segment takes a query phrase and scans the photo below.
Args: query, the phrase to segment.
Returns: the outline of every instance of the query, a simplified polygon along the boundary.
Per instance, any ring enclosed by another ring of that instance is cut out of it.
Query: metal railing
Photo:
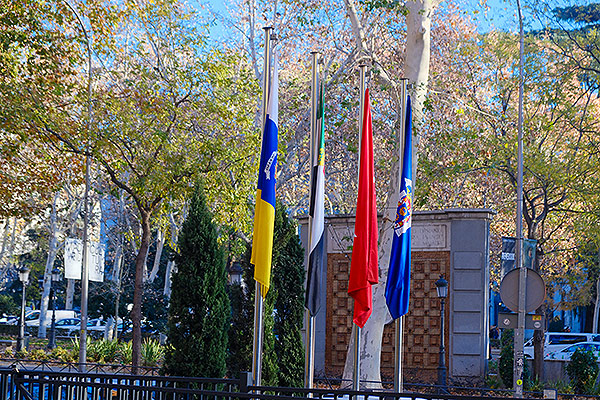
[[[66,362],[51,360],[34,360],[6,358],[0,358],[0,368],[33,371],[73,372],[80,372],[80,364],[76,362]],[[136,367],[131,365],[123,364],[112,364],[84,363],[85,371],[92,373],[125,374],[131,374],[135,371],[135,375],[152,376],[157,376],[161,368],[155,367],[140,366]]]
[[[436,394],[439,388],[428,386],[426,391],[397,393],[390,390],[362,390],[358,391],[329,388],[318,388],[314,389],[255,386],[250,385],[250,374],[244,373],[237,379],[225,379],[174,377],[87,372],[85,373],[53,370],[22,370],[18,368],[0,368],[0,399],[5,400],[244,400],[248,399],[263,400],[298,400],[309,399],[332,400],[486,400],[512,399],[512,393],[493,396],[478,393],[476,388],[471,394],[457,394],[453,388],[448,387],[450,393]]]

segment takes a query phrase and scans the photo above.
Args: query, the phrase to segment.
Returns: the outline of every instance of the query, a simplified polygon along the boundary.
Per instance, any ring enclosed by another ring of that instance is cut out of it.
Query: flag
[[[390,262],[385,294],[387,306],[394,320],[408,312],[410,284],[411,256],[411,231],[413,199],[412,173],[411,122],[411,107],[410,98],[407,97],[404,147],[399,199],[394,227],[394,232]]]
[[[368,88],[365,92],[364,109],[359,166],[359,178],[358,195],[356,211],[355,229],[348,292],[350,296],[354,298],[354,312],[353,321],[362,329],[372,312],[372,285],[378,283],[378,259],[377,242],[378,238],[377,225],[377,215],[374,178],[373,151],[373,140],[371,118],[371,112],[369,102],[369,93]]]
[[[267,109],[262,143],[256,199],[251,262],[255,267],[254,278],[261,286],[261,294],[265,298],[270,285],[275,209],[275,173],[277,160],[278,120],[278,63],[277,54],[275,54]]]
[[[311,316],[316,315],[320,308],[320,291],[324,258],[324,184],[325,179],[324,172],[324,118],[323,85],[321,84],[318,104],[317,109],[317,119],[315,122],[316,130],[312,145],[313,147],[313,158],[311,161],[311,187],[309,217],[311,222],[310,241],[310,246],[305,304]]]

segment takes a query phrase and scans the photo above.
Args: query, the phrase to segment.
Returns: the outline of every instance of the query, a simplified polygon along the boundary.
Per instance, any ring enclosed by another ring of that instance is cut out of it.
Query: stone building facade
[[[440,333],[440,301],[436,295],[435,282],[443,274],[449,283],[445,323],[446,361],[449,379],[457,382],[478,380],[484,377],[487,367],[489,336],[489,310],[488,306],[489,286],[489,226],[494,213],[489,209],[449,209],[441,211],[420,212],[414,213],[412,229],[412,262],[410,308],[405,320],[403,349],[405,381],[435,382],[439,358]],[[352,326],[352,300],[347,293],[354,225],[354,217],[337,215],[326,217],[326,230],[327,268],[321,295],[327,298],[316,319],[315,370],[316,375],[341,376],[344,367]],[[391,379],[393,375],[394,347],[394,324],[390,323],[385,327],[382,347],[381,364],[383,380]],[[302,241],[306,244],[307,218],[300,218],[300,229]]]

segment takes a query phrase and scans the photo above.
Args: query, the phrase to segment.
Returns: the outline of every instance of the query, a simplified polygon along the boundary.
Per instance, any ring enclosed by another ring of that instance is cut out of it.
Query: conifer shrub
[[[599,371],[599,369],[595,355],[592,351],[586,351],[580,348],[578,348],[571,357],[571,361],[566,365],[566,371],[570,379],[573,389],[576,394],[592,394]]]
[[[218,242],[218,234],[201,188],[197,188],[191,200],[190,210],[178,237],[178,252],[175,256],[177,271],[172,278],[172,291],[168,322],[168,345],[166,351],[163,373],[171,375],[223,378],[226,373],[227,336],[230,313],[230,305],[226,290],[227,280],[224,253]]]

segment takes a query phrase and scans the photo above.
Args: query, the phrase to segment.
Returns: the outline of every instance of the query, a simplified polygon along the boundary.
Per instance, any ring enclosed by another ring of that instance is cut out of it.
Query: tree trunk
[[[1,271],[0,278],[4,278],[4,277],[10,268],[10,264],[11,256],[13,255],[15,247],[15,241],[17,234],[17,218],[14,218],[14,221],[11,236],[10,243],[8,247],[6,252],[5,259],[8,260],[6,263],[0,263]]]
[[[65,298],[65,309],[72,310],[73,308],[73,301],[75,289],[75,280],[71,279],[67,279],[67,284]]]
[[[407,32],[406,55],[406,65],[405,74],[413,86],[412,110],[413,116],[413,149],[418,148],[419,140],[418,130],[423,125],[424,117],[423,108],[427,93],[430,62],[431,18],[437,2],[430,0],[415,0],[405,2],[406,6],[409,11],[406,17]],[[418,162],[418,155],[414,151],[412,155],[413,179],[413,185],[415,185]]]
[[[598,333],[598,314],[600,314],[600,277],[599,275],[596,281],[596,301],[594,304],[594,320],[592,323],[592,332],[594,333]],[[598,249],[598,265],[600,265],[600,246]]]
[[[361,358],[360,381],[381,381],[380,366],[382,339],[385,324],[391,322],[391,317],[388,311],[384,296],[388,273],[394,222],[399,194],[399,157],[392,163],[389,189],[384,218],[379,230],[378,260],[379,270],[379,284],[373,287],[373,313],[361,331]],[[418,0],[405,3],[409,11],[407,18],[406,76],[413,87],[413,127],[418,128],[413,131],[413,188],[417,169],[417,154],[414,150],[417,146],[418,140],[417,132],[423,117],[423,102],[427,93],[430,53],[430,36],[431,16],[433,12],[434,2],[430,0]],[[354,337],[352,336],[349,344],[343,378],[352,378],[353,368],[353,357]],[[361,40],[361,29],[354,27],[356,37],[357,42]],[[378,383],[369,383],[363,387],[378,388],[382,386]],[[397,104],[396,111],[399,117],[402,111],[402,104]],[[401,118],[398,117],[396,130],[400,131]],[[352,8],[348,6],[348,12],[352,15]],[[357,47],[363,47],[362,43],[357,43]],[[354,16],[350,15],[351,19],[359,20]]]
[[[2,245],[0,251],[0,265],[2,265],[2,263],[7,246],[9,235],[10,237],[10,218],[7,218],[5,222],[3,236],[2,241]],[[16,223],[16,219],[15,217],[15,221]]]
[[[56,205],[60,192],[57,192],[54,196],[50,218],[49,235],[49,246],[43,281],[43,286],[40,304],[40,312],[38,332],[38,338],[46,338],[46,317],[49,307],[49,297],[51,290],[52,281],[51,280],[52,272],[56,258],[58,249],[57,232],[57,216]]]
[[[143,281],[146,256],[148,252],[151,237],[150,224],[150,212],[139,207],[141,222],[142,233],[140,246],[135,263],[135,280],[133,302],[133,308],[131,312],[133,327],[132,350],[132,363],[135,367],[140,365],[141,347],[141,322],[142,314],[141,310],[143,291]]]
[[[534,349],[533,372],[534,379],[541,381],[543,380],[543,370],[544,348],[544,337],[545,327],[541,330],[535,330],[533,338]],[[546,307],[543,303],[536,311],[536,313],[541,315],[545,315]]]
[[[171,277],[175,269],[176,265],[175,266],[175,261],[170,260],[167,264],[165,275],[164,290],[163,292],[167,299],[169,299],[171,295]]]
[[[149,276],[148,281],[149,283],[153,283],[157,276],[159,269],[160,265],[160,261],[164,245],[164,235],[160,229],[157,232],[157,245],[155,257],[153,263],[153,267]]]

